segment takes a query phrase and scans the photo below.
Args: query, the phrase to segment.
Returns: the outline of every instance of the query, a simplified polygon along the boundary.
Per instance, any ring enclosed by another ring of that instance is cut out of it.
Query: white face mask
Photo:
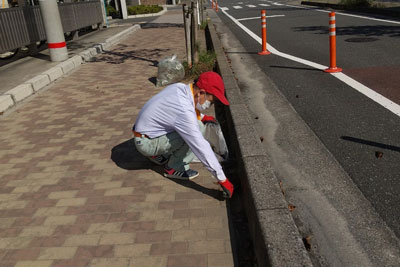
[[[207,109],[211,106],[211,102],[208,100],[207,100],[202,104],[199,103],[199,101],[196,105],[196,107],[199,111],[203,111]]]

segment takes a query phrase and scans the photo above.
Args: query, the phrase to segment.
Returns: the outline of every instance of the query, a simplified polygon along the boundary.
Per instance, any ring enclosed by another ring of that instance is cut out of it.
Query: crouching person
[[[234,187],[226,177],[221,166],[214,153],[208,141],[203,137],[204,127],[203,123],[207,120],[216,120],[212,117],[200,113],[210,107],[215,101],[219,101],[225,105],[230,105],[224,94],[224,84],[221,77],[216,72],[205,72],[200,75],[194,84],[188,84],[178,83],[170,85],[154,96],[143,106],[134,125],[133,129],[135,146],[140,153],[147,157],[153,162],[159,165],[164,165],[164,176],[170,178],[185,179],[192,180],[200,174],[196,171],[189,168],[190,163],[196,154],[197,157],[218,181],[224,192],[224,196],[230,198],[234,192]]]

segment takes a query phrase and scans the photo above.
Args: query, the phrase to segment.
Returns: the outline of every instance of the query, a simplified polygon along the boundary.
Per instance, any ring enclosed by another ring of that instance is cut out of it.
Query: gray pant
[[[178,171],[185,171],[189,169],[189,163],[194,159],[194,154],[189,147],[177,132],[171,132],[171,133],[155,138],[150,139],[143,136],[141,137],[134,137],[135,146],[138,151],[145,156],[153,156],[162,155],[169,159],[168,164],[167,162],[168,167],[172,168]],[[198,121],[200,129],[203,135],[205,131],[205,125],[200,121]]]

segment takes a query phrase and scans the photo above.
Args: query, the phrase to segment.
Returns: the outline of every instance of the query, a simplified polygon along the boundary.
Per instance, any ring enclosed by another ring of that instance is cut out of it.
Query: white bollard
[[[128,18],[128,14],[127,9],[126,0],[120,0],[121,8],[122,15],[122,19],[126,19]]]
[[[55,0],[39,0],[39,4],[42,16],[46,34],[47,38],[48,48],[49,48],[51,61],[63,61],[68,59],[68,53],[67,49],[63,30],[59,11],[57,3]]]

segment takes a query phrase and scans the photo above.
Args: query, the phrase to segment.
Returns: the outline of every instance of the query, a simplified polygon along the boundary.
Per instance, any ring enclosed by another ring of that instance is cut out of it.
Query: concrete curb
[[[101,53],[115,44],[121,41],[140,28],[137,24],[105,40],[105,42],[97,44],[90,48],[85,50],[77,55],[74,56],[27,81],[11,89],[0,96],[0,115],[16,106],[17,104],[41,90],[58,79],[68,74],[77,68],[83,63],[91,60],[91,58]]]
[[[231,104],[225,108],[225,113],[229,130],[232,135],[233,147],[236,153],[240,180],[243,192],[243,199],[249,223],[250,234],[252,238],[258,266],[280,267],[285,266],[313,266],[305,248],[301,237],[288,208],[288,204],[282,193],[277,179],[271,166],[270,160],[263,148],[260,139],[256,134],[256,130],[249,111],[225,56],[222,45],[211,22],[206,31],[206,36],[217,56],[217,70],[221,75],[225,83],[226,95]]]

